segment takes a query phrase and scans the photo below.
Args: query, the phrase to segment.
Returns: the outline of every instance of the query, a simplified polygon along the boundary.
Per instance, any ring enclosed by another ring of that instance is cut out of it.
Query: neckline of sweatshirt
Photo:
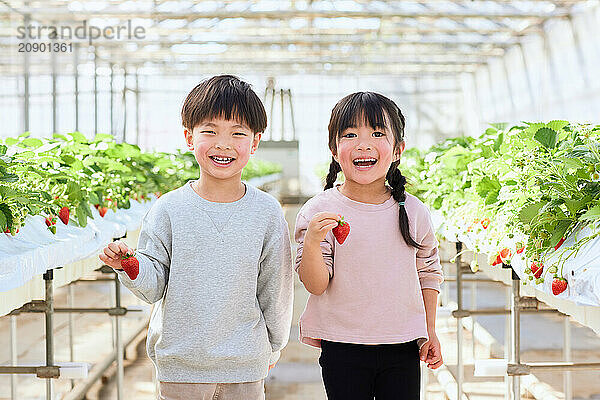
[[[360,202],[350,199],[340,192],[339,187],[342,185],[338,185],[333,188],[329,191],[338,199],[343,203],[348,206],[354,208],[358,210],[369,212],[376,212],[390,208],[397,204],[397,203],[391,194],[387,200],[382,203],[377,204]]]

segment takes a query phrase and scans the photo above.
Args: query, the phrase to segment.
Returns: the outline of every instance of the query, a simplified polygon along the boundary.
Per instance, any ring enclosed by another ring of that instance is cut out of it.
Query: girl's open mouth
[[[377,160],[378,159],[372,158],[358,158],[353,160],[353,163],[355,167],[359,170],[367,170],[371,168],[372,166],[376,164]]]

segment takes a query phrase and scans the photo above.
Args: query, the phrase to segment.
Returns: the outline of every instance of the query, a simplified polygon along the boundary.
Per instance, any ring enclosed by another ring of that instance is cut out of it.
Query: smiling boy
[[[143,301],[155,304],[148,331],[147,351],[155,366],[160,384],[160,399],[264,399],[264,380],[288,340],[292,316],[293,280],[289,231],[280,205],[275,198],[241,181],[242,170],[256,150],[266,125],[266,113],[260,100],[248,84],[233,76],[223,75],[204,80],[189,93],[182,107],[182,120],[186,142],[200,166],[200,177],[160,197],[144,217],[135,255],[140,262],[137,276],[120,269],[121,256],[133,253],[122,241],[111,243],[100,256],[101,260],[117,270],[121,282]]]

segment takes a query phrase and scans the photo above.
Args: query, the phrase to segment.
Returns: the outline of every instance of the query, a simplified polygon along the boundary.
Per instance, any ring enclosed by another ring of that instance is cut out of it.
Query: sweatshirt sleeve
[[[421,249],[417,249],[416,256],[416,263],[421,289],[429,288],[440,292],[440,286],[443,281],[443,275],[438,252],[439,243],[435,235],[432,221],[428,210],[426,210],[426,217],[423,219],[425,226],[422,227],[425,233],[421,237],[419,243],[425,246]]]
[[[162,298],[168,281],[172,248],[171,244],[172,234],[170,219],[166,211],[156,202],[143,218],[135,255],[139,262],[139,273],[133,281],[124,271],[117,271],[120,281],[136,296],[146,302],[151,304],[156,302]]]
[[[310,220],[303,215],[300,211],[297,216],[295,228],[295,240],[298,245],[296,253],[294,269],[297,273],[302,257],[304,240]],[[329,237],[333,235],[329,233],[325,236],[325,240],[320,243],[321,250],[325,264],[329,271],[329,278],[333,277],[333,244]]]
[[[257,296],[260,308],[264,317],[272,350],[269,366],[273,364],[279,359],[280,352],[286,345],[289,338],[292,319],[293,297],[293,276],[289,230],[288,225],[280,209],[280,214],[275,220],[274,226],[269,229],[264,241],[260,261],[260,267],[257,284]]]

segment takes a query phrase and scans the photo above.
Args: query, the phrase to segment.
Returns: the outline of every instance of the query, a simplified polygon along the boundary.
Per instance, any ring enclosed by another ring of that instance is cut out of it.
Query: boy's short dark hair
[[[267,118],[263,103],[252,89],[251,85],[232,75],[219,75],[205,80],[196,86],[188,95],[184,102],[181,114],[183,127],[191,131],[196,126],[206,119],[223,118],[228,120],[236,119],[248,126],[255,133],[264,132],[267,125]]]

